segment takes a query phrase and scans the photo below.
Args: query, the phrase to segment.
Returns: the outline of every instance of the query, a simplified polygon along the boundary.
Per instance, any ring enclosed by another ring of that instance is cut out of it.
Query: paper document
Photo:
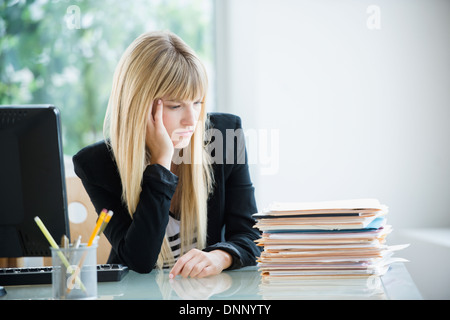
[[[386,245],[386,238],[392,231],[392,227],[387,224],[388,207],[382,204],[377,199],[357,199],[353,200],[300,203],[296,202],[282,203],[275,203],[262,211],[253,215],[256,220],[255,227],[262,231],[262,237],[255,242],[265,248],[257,261],[264,280],[268,283],[270,279],[348,279],[352,278],[356,279],[380,276],[386,273],[391,263],[406,260],[393,257],[395,251],[404,249],[408,245],[390,246]]]

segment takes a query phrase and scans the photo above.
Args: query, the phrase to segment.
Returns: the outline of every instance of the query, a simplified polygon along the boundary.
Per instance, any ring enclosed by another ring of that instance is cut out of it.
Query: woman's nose
[[[185,111],[183,115],[182,122],[183,125],[188,126],[194,126],[197,120],[198,114],[194,107],[194,105],[193,103],[188,105],[188,107],[184,109]]]

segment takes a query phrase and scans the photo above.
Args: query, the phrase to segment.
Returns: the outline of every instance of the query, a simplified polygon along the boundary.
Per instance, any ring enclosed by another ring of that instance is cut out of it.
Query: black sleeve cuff
[[[222,250],[226,252],[231,255],[232,259],[232,263],[229,268],[225,269],[230,270],[242,268],[243,266],[240,255],[239,251],[232,245],[226,242],[220,242],[213,245],[207,247],[202,251],[208,252],[216,250]]]
[[[164,193],[170,198],[172,197],[177,187],[179,178],[165,167],[158,164],[150,165],[144,170],[143,178],[143,182],[148,184],[154,187],[154,190],[159,190]]]

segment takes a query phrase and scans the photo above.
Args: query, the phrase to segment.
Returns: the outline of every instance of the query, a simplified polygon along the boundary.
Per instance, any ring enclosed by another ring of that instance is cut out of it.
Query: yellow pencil
[[[101,213],[94,229],[88,242],[87,246],[89,247],[92,245],[103,222],[107,213],[107,209],[103,209]]]
[[[106,227],[113,215],[113,211],[109,210],[108,213],[105,218],[97,234],[97,236],[101,236]]]

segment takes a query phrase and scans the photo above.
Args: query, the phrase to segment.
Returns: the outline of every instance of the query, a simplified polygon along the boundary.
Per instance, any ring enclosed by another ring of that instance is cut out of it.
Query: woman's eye
[[[174,110],[178,109],[182,107],[182,105],[176,105],[170,106],[172,105],[167,105],[167,108],[171,109],[169,110]],[[203,103],[204,102],[199,101],[198,102],[194,102],[193,105],[196,108],[200,108]]]

